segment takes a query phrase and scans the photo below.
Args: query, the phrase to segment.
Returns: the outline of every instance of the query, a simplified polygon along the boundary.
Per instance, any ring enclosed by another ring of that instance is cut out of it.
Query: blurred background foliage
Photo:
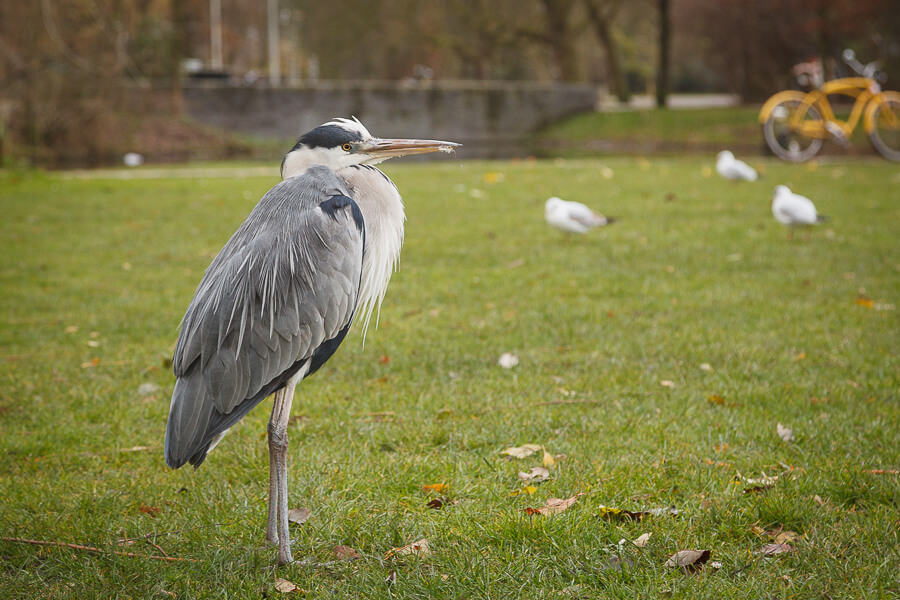
[[[224,85],[271,86],[269,58],[270,14],[278,35],[278,86],[314,85],[319,80],[391,80],[412,82],[466,79],[594,83],[622,102],[635,93],[680,92],[731,92],[751,103],[791,84],[791,66],[817,56],[823,61],[828,78],[841,74],[841,50],[851,46],[863,61],[879,60],[890,78],[900,82],[900,13],[895,0],[523,0],[344,0],[340,2],[289,0],[250,3],[231,0],[40,0],[0,4],[0,161],[5,149],[29,147],[34,163],[63,147],[82,146],[88,154],[124,131],[158,145],[186,143],[179,135],[207,142],[220,134],[197,127],[178,127],[182,86],[212,80]],[[221,14],[221,28],[210,26],[215,12]],[[221,31],[219,50],[214,50],[213,31]],[[670,31],[670,42],[661,44],[661,31]],[[662,64],[669,65],[664,77],[659,77]]]

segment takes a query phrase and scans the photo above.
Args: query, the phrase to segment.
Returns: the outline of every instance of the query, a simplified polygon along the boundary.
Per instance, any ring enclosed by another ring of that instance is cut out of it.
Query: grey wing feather
[[[352,318],[358,296],[364,247],[364,229],[358,207],[349,198],[341,180],[325,167],[315,167],[303,175],[283,181],[267,193],[209,266],[184,317],[173,361],[176,380],[167,428],[165,453],[168,465],[176,467],[188,461],[199,465],[213,439],[241,418],[249,409],[286,382],[279,379],[309,359],[322,344],[338,337]],[[345,199],[335,210],[322,210],[335,198]]]

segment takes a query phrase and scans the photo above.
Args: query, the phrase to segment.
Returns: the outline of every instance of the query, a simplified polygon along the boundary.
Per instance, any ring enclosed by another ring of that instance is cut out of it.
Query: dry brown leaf
[[[289,509],[288,514],[288,521],[291,523],[302,524],[306,522],[310,516],[311,512],[309,508],[303,507],[299,507],[297,508]]]
[[[632,541],[633,545],[639,548],[643,548],[646,547],[652,534],[650,532],[646,532],[634,540]]]
[[[537,509],[529,508],[524,509],[525,513],[531,515],[535,514],[548,515],[563,512],[573,505],[581,494],[581,493],[566,499],[560,499],[554,498],[548,499],[543,507]]]
[[[598,510],[599,510],[598,516],[603,519],[608,520],[640,520],[644,517],[649,515],[650,513],[646,511],[640,511],[634,512],[618,508],[600,505]]]
[[[410,555],[424,557],[431,554],[428,540],[424,538],[420,540],[399,548],[393,548],[386,554],[385,558],[389,558],[393,556],[401,555]]]
[[[333,552],[338,560],[349,561],[356,560],[361,558],[357,551],[351,547],[344,545],[339,545],[334,548]]]
[[[396,571],[392,570],[391,570],[385,580],[385,584],[391,585],[395,583],[397,579]]]
[[[815,503],[819,506],[824,506],[826,502],[817,494],[816,494],[813,499]]]
[[[516,458],[521,459],[531,455],[543,448],[541,445],[535,444],[523,444],[522,446],[516,447],[510,447],[505,449],[500,453]]]
[[[429,484],[422,486],[422,490],[427,493],[441,493],[447,491],[448,487],[448,484],[442,483],[435,484]]]
[[[689,571],[696,571],[705,563],[710,559],[710,550],[681,550],[672,555],[663,566],[670,567],[681,567]]]
[[[283,578],[278,578],[275,583],[275,590],[280,593],[292,593],[300,590],[300,588],[295,584]]]
[[[549,478],[550,474],[548,469],[544,467],[533,467],[527,472],[519,471],[518,478],[523,481],[536,483],[545,481]]]
[[[725,401],[723,397],[717,394],[714,394],[707,397],[707,402],[711,404],[718,405],[724,405]]]
[[[791,442],[794,438],[793,434],[792,429],[779,423],[778,423],[776,428],[776,432],[779,437],[785,442]]]
[[[774,486],[770,484],[768,485],[759,485],[747,488],[744,488],[743,492],[744,494],[757,493],[761,493],[766,491],[774,487]]]
[[[155,517],[161,510],[160,508],[152,506],[141,504],[139,507],[140,512],[147,514],[152,517]]]
[[[754,552],[754,554],[765,556],[765,557],[797,551],[793,547],[785,543],[776,543],[774,544],[769,544]]]

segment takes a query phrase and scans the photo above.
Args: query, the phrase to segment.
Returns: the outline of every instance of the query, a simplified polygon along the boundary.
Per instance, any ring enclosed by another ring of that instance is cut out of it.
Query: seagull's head
[[[718,162],[734,160],[734,156],[732,152],[728,150],[722,150],[717,155],[717,160]]]
[[[773,197],[783,196],[786,195],[791,194],[791,190],[787,186],[783,185],[777,185],[774,189]]]
[[[560,207],[561,207],[564,201],[557,197],[551,197],[546,201],[545,206],[545,217],[548,217],[556,211]]]
[[[373,165],[395,157],[435,152],[451,152],[462,144],[444,141],[409,139],[384,139],[374,137],[356,117],[352,119],[338,118],[323,124],[302,135],[294,146],[284,157],[281,167],[282,177],[286,179],[303,173],[312,165],[324,165],[336,172],[342,169],[359,165]]]

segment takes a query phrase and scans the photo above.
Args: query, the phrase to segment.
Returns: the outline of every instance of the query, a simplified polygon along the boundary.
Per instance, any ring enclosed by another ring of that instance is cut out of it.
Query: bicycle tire
[[[892,92],[882,93],[880,100],[869,115],[869,139],[873,147],[884,157],[892,161],[900,161],[900,93]]]
[[[781,159],[791,162],[804,162],[810,159],[819,152],[824,142],[823,138],[806,136],[790,126],[790,122],[798,110],[806,110],[802,120],[823,121],[821,114],[814,106],[805,106],[801,100],[794,98],[789,98],[775,105],[763,125],[763,132],[765,140],[770,149]]]

